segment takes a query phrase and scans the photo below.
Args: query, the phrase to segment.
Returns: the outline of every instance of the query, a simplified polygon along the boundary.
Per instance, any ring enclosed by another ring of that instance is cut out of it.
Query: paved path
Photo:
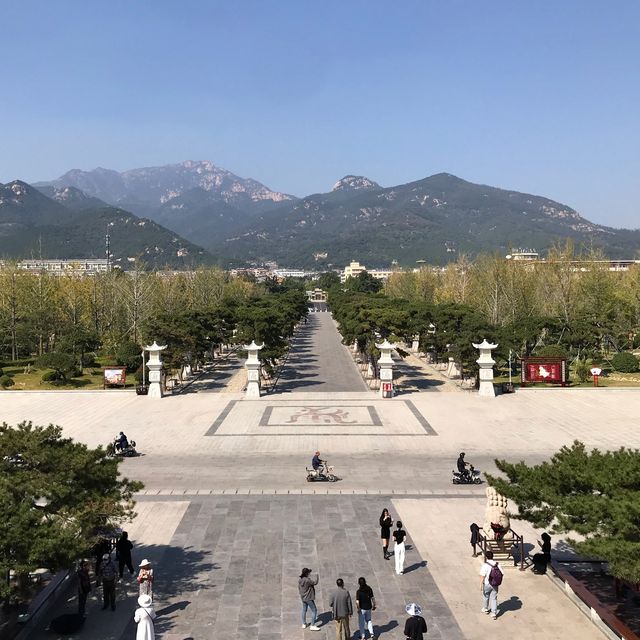
[[[328,393],[333,392],[365,391],[367,388],[351,357],[342,342],[331,313],[310,313],[307,324],[300,326],[293,340],[291,352],[275,388],[275,393],[299,391]]]

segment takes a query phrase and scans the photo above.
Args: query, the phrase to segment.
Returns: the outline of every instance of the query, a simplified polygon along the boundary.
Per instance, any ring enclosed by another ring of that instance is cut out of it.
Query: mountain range
[[[43,187],[43,192],[24,182],[17,180],[7,184],[0,184],[0,256],[4,258],[104,258],[106,254],[105,237],[109,233],[113,263],[126,268],[133,262],[141,259],[148,265],[160,267],[168,266],[179,267],[212,260],[204,250],[151,220],[139,218],[128,211],[109,205],[73,187]]]
[[[191,242],[204,248],[203,252],[192,245],[186,248],[187,254],[209,260],[208,251],[224,264],[272,261],[291,266],[323,268],[343,265],[354,258],[372,266],[389,264],[394,259],[405,266],[422,259],[430,263],[445,263],[462,253],[499,252],[505,254],[517,247],[531,247],[543,253],[556,242],[571,238],[577,244],[601,249],[612,258],[633,258],[640,248],[640,231],[611,228],[590,222],[570,207],[543,197],[472,183],[445,172],[405,184],[385,188],[365,176],[348,175],[337,181],[330,191],[301,198],[272,190],[254,179],[244,179],[207,161],[188,161],[178,164],[119,172],[101,168],[90,171],[72,170],[53,181],[34,184],[45,196],[72,212],[112,211],[156,222],[156,233],[174,231],[171,244]]]

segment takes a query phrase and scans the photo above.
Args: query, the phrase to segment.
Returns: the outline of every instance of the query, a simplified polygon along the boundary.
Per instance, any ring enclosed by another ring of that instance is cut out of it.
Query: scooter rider
[[[320,475],[322,472],[323,465],[324,461],[320,459],[320,452],[316,450],[315,454],[312,459],[312,468]]]
[[[464,460],[465,454],[464,452],[461,452],[457,461],[457,467],[458,471],[461,475],[461,478],[465,481],[470,481],[470,476],[469,472],[466,467],[472,465]]]
[[[126,435],[121,431],[115,442],[115,446],[116,450],[123,451],[127,449],[129,445],[129,443]]]

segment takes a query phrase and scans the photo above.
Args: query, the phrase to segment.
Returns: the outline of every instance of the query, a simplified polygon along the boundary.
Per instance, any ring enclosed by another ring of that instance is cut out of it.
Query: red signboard
[[[567,381],[566,358],[528,358],[522,360],[521,379],[521,385],[524,386],[535,382],[558,383],[565,387]]]

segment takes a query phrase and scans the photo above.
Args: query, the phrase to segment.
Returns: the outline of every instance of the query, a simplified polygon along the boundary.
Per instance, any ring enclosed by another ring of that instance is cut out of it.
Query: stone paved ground
[[[157,563],[158,636],[167,640],[226,638],[295,639],[314,635],[296,628],[298,604],[295,588],[297,574],[305,564],[320,571],[319,607],[325,614],[329,587],[340,573],[352,589],[358,575],[365,575],[379,594],[381,607],[375,618],[383,639],[401,638],[403,603],[415,599],[424,605],[432,636],[454,640],[490,635],[500,638],[561,638],[565,633],[588,640],[601,636],[546,579],[523,574],[510,575],[502,594],[508,605],[493,626],[477,610],[479,592],[472,587],[478,562],[469,557],[468,523],[483,520],[483,487],[452,487],[449,473],[461,448],[484,470],[491,470],[494,456],[538,461],[576,438],[598,447],[640,446],[640,434],[630,418],[640,412],[640,393],[633,391],[587,390],[525,391],[491,400],[465,393],[416,393],[381,401],[374,392],[341,391],[275,394],[250,402],[233,393],[186,393],[158,401],[124,392],[5,392],[0,395],[0,419],[13,423],[23,419],[63,425],[66,434],[91,445],[104,444],[122,428],[138,441],[143,456],[123,462],[123,473],[143,480],[148,488],[139,498],[139,516],[130,527],[138,559],[145,554]],[[385,504],[404,519],[413,544],[406,561],[413,570],[397,578],[379,550],[377,517]],[[135,636],[130,620],[134,608],[133,587],[129,582],[115,616],[91,607],[88,625],[81,638],[118,640]],[[334,463],[342,481],[331,485],[305,483],[304,467],[317,447]],[[334,630],[327,628],[314,636],[324,638]],[[324,340],[336,340],[337,333],[326,332]],[[527,530],[527,539],[532,542],[535,532]],[[42,632],[34,638],[55,638]]]

